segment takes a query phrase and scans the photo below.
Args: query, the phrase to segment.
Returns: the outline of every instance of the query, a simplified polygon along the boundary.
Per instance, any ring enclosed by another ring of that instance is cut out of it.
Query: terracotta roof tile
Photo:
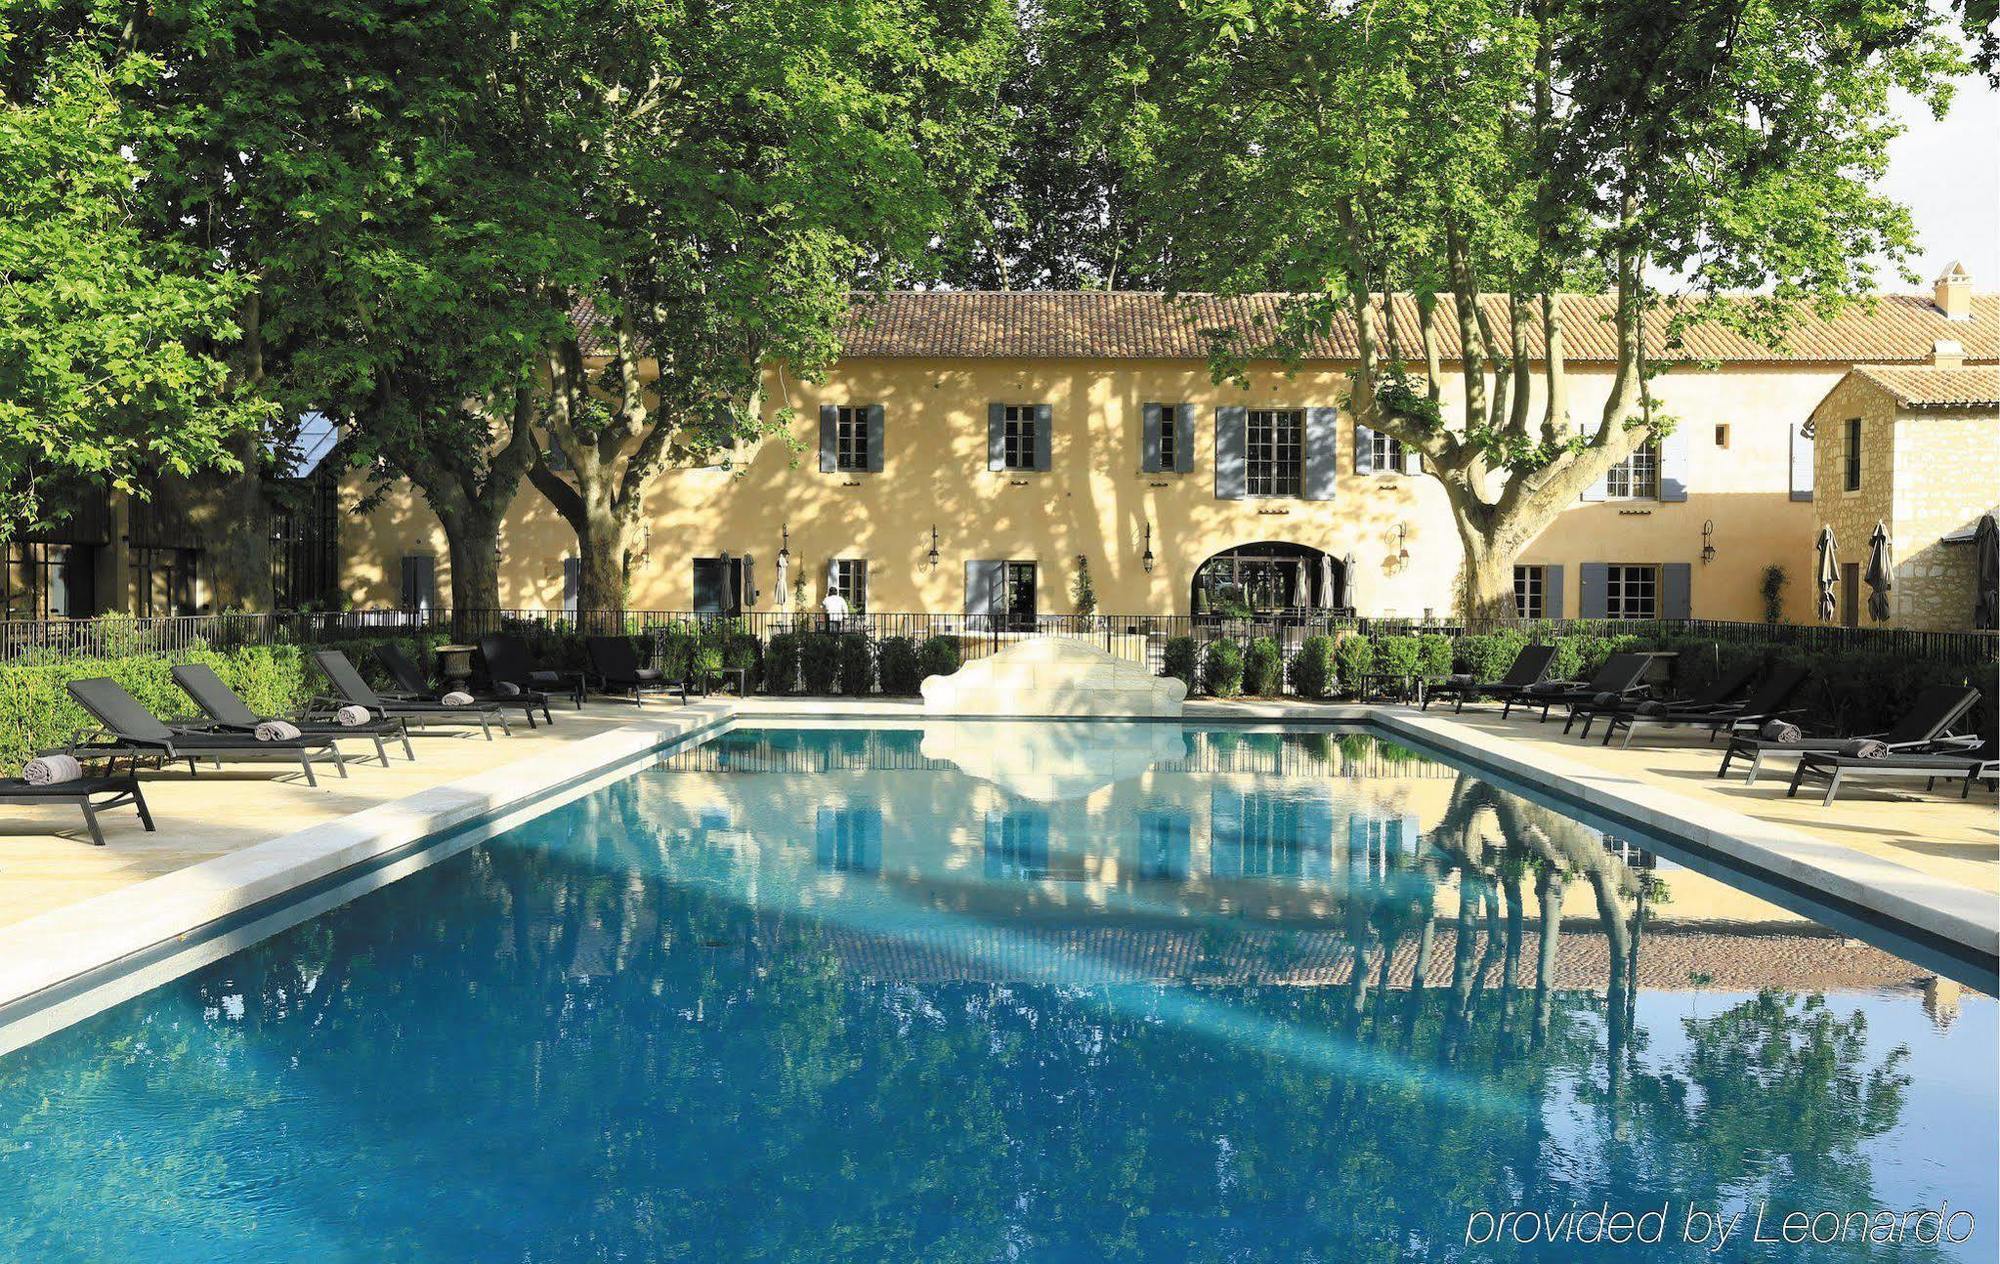
[[[2000,407],[2000,366],[1980,366],[1958,367],[1860,365],[1853,373],[1887,390],[1901,407]]]

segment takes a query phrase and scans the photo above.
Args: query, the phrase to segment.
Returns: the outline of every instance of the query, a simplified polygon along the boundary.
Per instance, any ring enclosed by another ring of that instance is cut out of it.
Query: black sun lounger
[[[389,674],[399,693],[384,696],[387,700],[437,702],[442,692],[431,688],[421,667],[399,644],[385,643],[375,648],[377,660]],[[531,689],[511,694],[471,691],[476,700],[502,708],[521,707],[531,729],[537,727],[535,712],[538,708],[546,720],[552,722],[546,694]]]
[[[115,753],[156,756],[163,762],[186,760],[193,775],[199,758],[219,763],[285,758],[298,760],[308,785],[318,785],[312,764],[319,758],[331,758],[343,778],[348,775],[342,755],[331,738],[315,735],[276,741],[261,741],[251,734],[189,727],[170,727],[151,714],[119,684],[108,677],[70,681],[67,687],[72,697],[103,726],[105,741],[76,746],[71,751],[81,758]]]
[[[590,661],[593,681],[602,692],[626,692],[636,704],[642,701],[645,692],[678,692],[684,702],[686,698],[686,682],[669,682],[659,669],[641,667],[631,640],[624,636],[590,636],[585,641]]]
[[[583,702],[586,685],[585,672],[553,669],[535,663],[524,644],[516,636],[501,633],[484,636],[479,641],[481,658],[489,676],[496,686],[504,683],[523,690],[558,691],[568,693],[579,710]]]
[[[1503,719],[1510,714],[1512,706],[1521,705],[1525,708],[1541,707],[1540,720],[1546,721],[1550,710],[1559,704],[1572,713],[1578,705],[1592,702],[1601,694],[1627,695],[1639,689],[1652,656],[1642,653],[1617,653],[1610,656],[1588,682],[1551,682],[1545,685],[1532,686],[1507,699],[1503,708]]]
[[[1707,727],[1713,735],[1723,731],[1753,731],[1769,721],[1796,714],[1788,705],[1810,678],[1810,670],[1797,665],[1782,664],[1772,667],[1750,696],[1738,705],[1733,703],[1704,708],[1678,708],[1670,706],[1660,711],[1624,710],[1609,716],[1603,740],[1606,745],[1621,730],[1624,734],[1623,745],[1629,746],[1634,731],[1641,726],[1652,725],[1664,727]]]
[[[477,724],[489,742],[491,721],[498,719],[506,733],[512,735],[505,716],[493,703],[475,703],[465,706],[450,706],[440,703],[382,698],[368,685],[342,651],[334,650],[312,651],[311,657],[334,688],[335,697],[323,700],[326,705],[360,705],[377,718],[394,718],[403,721],[407,728],[460,727]]]
[[[1832,805],[1845,779],[1857,776],[1885,775],[1927,778],[1927,790],[1939,779],[1962,779],[1961,798],[1969,798],[1974,780],[2000,780],[2000,756],[1991,740],[1979,749],[1963,748],[1954,754],[1936,746],[1919,751],[1893,751],[1879,758],[1830,753],[1809,752],[1801,756],[1787,794],[1793,797],[1807,780],[1825,779],[1828,785],[1822,806]]]
[[[1805,737],[1789,742],[1761,737],[1756,731],[1733,735],[1717,776],[1726,776],[1734,759],[1749,759],[1747,784],[1753,784],[1766,758],[1841,753],[1851,742],[1869,740],[1882,742],[1892,754],[1947,753],[1934,749],[1979,700],[1979,690],[1964,686],[1929,686],[1919,692],[1896,724],[1884,732],[1847,738]],[[1976,745],[1976,739],[1967,738],[1956,744],[1962,748]]]
[[[1584,720],[1580,736],[1587,739],[1594,723],[1602,716],[1610,725],[1619,717],[1637,713],[1654,714],[1669,711],[1701,712],[1706,711],[1740,710],[1745,700],[1740,697],[1761,670],[1761,664],[1751,661],[1720,674],[1708,686],[1687,698],[1650,704],[1635,698],[1623,698],[1608,708],[1589,703],[1578,709]]]
[[[236,732],[253,732],[259,724],[273,717],[260,717],[206,664],[182,664],[171,667],[170,673],[177,684],[201,709],[218,729]],[[303,716],[286,720],[300,729],[303,736],[325,737],[336,741],[344,739],[367,739],[373,742],[384,768],[390,766],[385,742],[400,739],[409,758],[414,762],[414,755],[405,726],[400,719],[372,719],[363,725],[343,725],[331,719]]]
[[[1554,659],[1557,647],[1550,645],[1530,645],[1522,648],[1508,669],[1499,680],[1485,683],[1453,683],[1448,680],[1433,685],[1427,690],[1422,706],[1427,709],[1431,701],[1441,698],[1455,698],[1455,713],[1461,712],[1467,701],[1482,698],[1508,699],[1519,697],[1527,687],[1542,681]]]
[[[0,778],[0,802],[34,804],[73,805],[81,808],[93,845],[104,846],[105,842],[97,817],[98,812],[130,804],[135,807],[145,830],[151,833],[155,826],[135,776],[88,777],[47,785],[33,785],[19,778]]]

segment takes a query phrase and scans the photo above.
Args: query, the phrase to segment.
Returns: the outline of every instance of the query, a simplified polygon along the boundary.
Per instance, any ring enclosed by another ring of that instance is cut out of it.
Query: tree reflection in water
[[[843,871],[841,895],[826,894],[811,839],[756,844],[687,819],[644,777],[602,793],[0,1061],[0,1250],[19,1259],[1369,1260],[1461,1258],[1466,1213],[1482,1208],[1734,1203],[1766,1193],[1784,1207],[1874,1207],[1873,1153],[1919,1143],[1897,1133],[1910,1081],[1904,1049],[1871,1046],[1861,1012],[1819,996],[1763,992],[1683,1023],[1682,1050],[1653,1059],[1636,1001],[1649,914],[1667,894],[1575,821],[1461,775],[1422,848],[1351,850],[1315,932],[1339,932],[1334,982],[1299,985],[1307,936],[1238,916],[1203,916],[1187,977],[1070,979],[1054,969],[1067,928],[1003,937],[1006,952],[965,946],[994,927],[964,914],[965,890]],[[1601,937],[1603,976],[1587,988],[1557,978],[1564,937]],[[1562,926],[1563,894],[1582,883],[1595,905],[1594,926]],[[1347,737],[1288,752],[1335,762],[1357,755]],[[1571,1258],[1560,1248],[1515,1248],[1520,1258]],[[1660,1258],[1708,1258],[1670,1241]]]

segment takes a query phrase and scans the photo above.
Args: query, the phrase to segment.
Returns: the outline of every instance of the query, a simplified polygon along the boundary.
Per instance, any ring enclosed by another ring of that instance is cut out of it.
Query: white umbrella
[[[1343,559],[1346,586],[1345,605],[1358,613],[1360,604],[1359,598],[1360,590],[1360,570],[1356,556],[1350,551]]]
[[[1321,553],[1319,606],[1326,611],[1336,609],[1333,560],[1329,554]]]
[[[788,600],[789,570],[789,554],[782,549],[777,557],[775,565],[776,575],[775,603],[780,606],[786,605]]]

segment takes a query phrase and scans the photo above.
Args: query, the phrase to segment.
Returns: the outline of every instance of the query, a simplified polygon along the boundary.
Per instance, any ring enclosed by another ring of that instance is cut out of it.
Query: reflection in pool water
[[[1995,1174],[1994,1004],[1655,855],[1646,839],[1620,839],[1368,735],[1189,732],[1137,763],[1079,770],[941,747],[916,731],[741,730],[0,1061],[0,1257],[41,1260],[1275,1260],[1577,1258],[1576,1244],[1464,1246],[1468,1216],[1481,1209],[1675,1208],[1667,1242],[1623,1258],[1843,1258],[1861,1250],[1782,1246],[1717,1257],[1679,1240],[1684,1208],[1865,1209],[1949,1203],[1973,1211],[1979,1230],[1960,1248],[1901,1247],[1895,1258],[1991,1258]],[[1171,729],[1113,736],[1122,753]]]

